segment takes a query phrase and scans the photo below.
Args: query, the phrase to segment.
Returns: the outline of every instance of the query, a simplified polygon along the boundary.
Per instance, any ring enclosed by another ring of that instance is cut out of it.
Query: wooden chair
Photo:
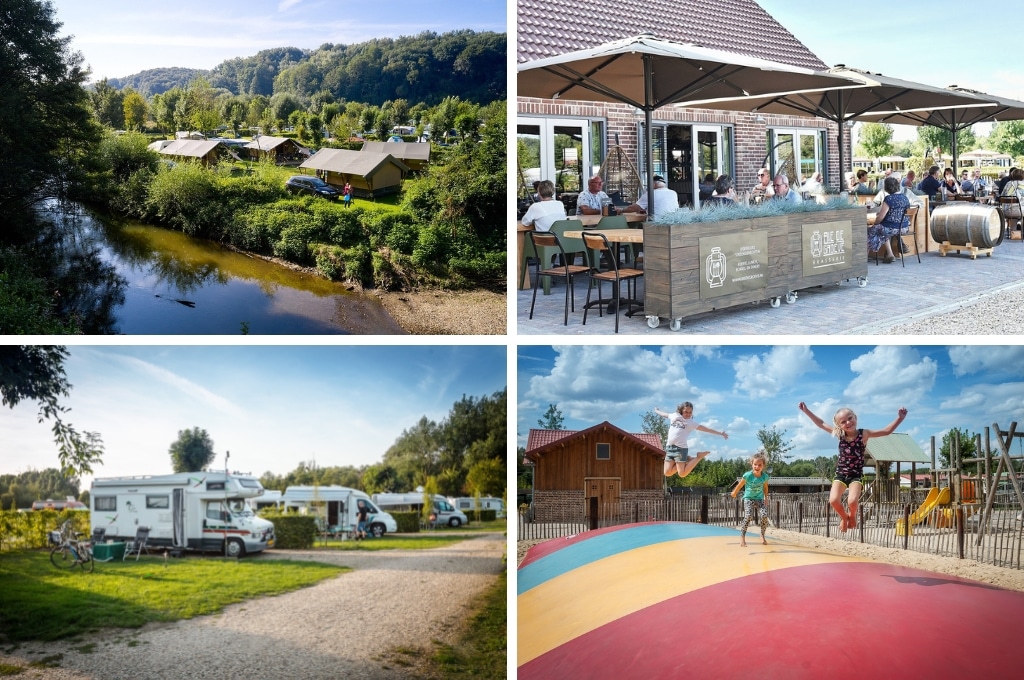
[[[567,325],[570,301],[574,312],[574,277],[579,274],[587,274],[590,270],[589,266],[570,264],[570,258],[566,253],[558,236],[551,232],[526,232],[534,251],[538,253],[546,253],[555,249],[560,257],[561,266],[551,266],[544,269],[544,264],[550,264],[550,259],[537,259],[537,279],[533,286],[533,293],[529,317],[532,321],[537,294],[537,290],[541,284],[541,277],[563,278],[566,282],[566,293],[564,319],[564,325]]]
[[[533,244],[528,238],[525,244],[519,284],[521,288],[529,270],[528,263],[530,259],[538,259],[541,270],[551,265],[554,255],[567,254],[571,265],[575,262],[576,255],[584,250],[582,239],[578,238],[565,238],[564,232],[570,230],[580,230],[581,226],[578,220],[563,219],[555,221],[548,232],[557,235],[564,251],[549,246],[536,249]],[[550,294],[551,277],[545,276],[540,279],[543,283],[544,295]],[[584,265],[587,259],[584,255]]]
[[[603,316],[603,304],[615,304],[615,332],[618,333],[619,325],[619,312],[622,306],[641,306],[633,297],[636,293],[635,281],[643,276],[643,271],[632,268],[620,268],[616,254],[604,234],[584,231],[582,235],[590,262],[590,278],[584,310],[583,324],[585,325],[589,308],[596,305],[599,310],[599,316]],[[612,298],[602,298],[602,285],[605,280],[613,283]],[[603,271],[599,267],[603,253],[608,253],[609,269]],[[595,281],[598,286],[598,299],[592,302],[590,297]],[[621,299],[621,282],[627,284],[627,299]],[[631,283],[634,289],[630,293]]]
[[[914,246],[914,250],[919,263],[921,263],[920,255],[916,235],[916,219],[921,206],[911,205],[905,212],[905,216],[909,221],[909,226],[906,234],[902,234],[896,237],[901,246],[902,246],[902,239],[903,235],[909,235]],[[905,268],[905,262],[902,247],[899,247],[899,253],[902,265]]]
[[[997,206],[1003,216],[1006,227],[1005,236],[1006,240],[1011,240],[1012,234],[1016,229],[1021,226],[1023,212],[1022,211],[1022,202],[1018,196],[1015,194],[1010,196],[999,196]],[[1016,206],[1016,215],[1009,214],[1014,206]],[[1024,242],[1024,229],[1022,229],[1022,242]],[[1015,225],[1011,227],[1011,222]]]

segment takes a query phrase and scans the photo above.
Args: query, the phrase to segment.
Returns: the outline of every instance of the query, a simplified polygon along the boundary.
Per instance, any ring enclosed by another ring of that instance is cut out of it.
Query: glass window
[[[597,443],[597,449],[596,456],[598,460],[610,460],[610,443]]]
[[[170,509],[170,497],[165,495],[163,496],[152,496],[146,495],[146,507],[150,509]]]
[[[93,500],[93,507],[95,511],[116,511],[116,496],[96,496]]]

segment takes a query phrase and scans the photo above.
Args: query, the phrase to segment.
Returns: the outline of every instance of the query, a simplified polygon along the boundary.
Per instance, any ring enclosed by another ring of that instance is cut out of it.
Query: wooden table
[[[585,230],[591,234],[602,234],[611,243],[618,243],[639,244],[643,244],[643,231],[640,229],[614,229],[610,230]],[[568,238],[582,238],[583,230],[579,231],[567,231],[563,234]]]

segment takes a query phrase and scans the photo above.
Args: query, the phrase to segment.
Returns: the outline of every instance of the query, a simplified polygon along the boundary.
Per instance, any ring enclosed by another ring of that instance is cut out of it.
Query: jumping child
[[[655,408],[654,412],[661,416],[670,420],[670,424],[664,468],[664,475],[669,478],[674,474],[678,474],[680,478],[687,476],[710,451],[698,452],[694,458],[689,458],[687,442],[688,436],[692,431],[700,431],[721,436],[728,440],[728,433],[716,431],[699,424],[692,420],[693,410],[693,404],[688,401],[678,405],[676,413],[668,413]]]
[[[856,517],[859,499],[862,489],[862,479],[866,443],[869,438],[886,436],[894,432],[907,415],[907,409],[901,407],[895,420],[882,430],[857,429],[857,416],[850,408],[842,407],[834,415],[832,428],[825,424],[823,420],[810,411],[804,402],[800,402],[799,408],[815,425],[837,437],[839,441],[838,448],[839,452],[835,478],[831,487],[829,502],[840,517],[840,532],[856,528]],[[849,512],[844,511],[841,498],[845,488],[849,488],[848,504]]]
[[[747,529],[755,514],[758,514],[758,522],[761,532],[762,544],[766,545],[765,532],[768,525],[767,503],[769,474],[763,471],[766,465],[766,457],[763,450],[751,456],[750,462],[752,470],[744,473],[735,489],[730,493],[734,499],[742,488],[744,492],[743,498],[744,506],[744,521],[741,531],[740,547],[746,547],[745,537]]]

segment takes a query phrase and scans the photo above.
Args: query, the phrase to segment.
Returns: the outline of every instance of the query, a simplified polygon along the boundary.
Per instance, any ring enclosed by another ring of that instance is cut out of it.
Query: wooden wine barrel
[[[992,206],[965,202],[949,204],[936,208],[931,215],[931,234],[934,240],[939,243],[947,242],[953,245],[971,245],[978,248],[991,248],[1000,244],[1004,234],[1004,225],[1002,213],[996,208]]]

